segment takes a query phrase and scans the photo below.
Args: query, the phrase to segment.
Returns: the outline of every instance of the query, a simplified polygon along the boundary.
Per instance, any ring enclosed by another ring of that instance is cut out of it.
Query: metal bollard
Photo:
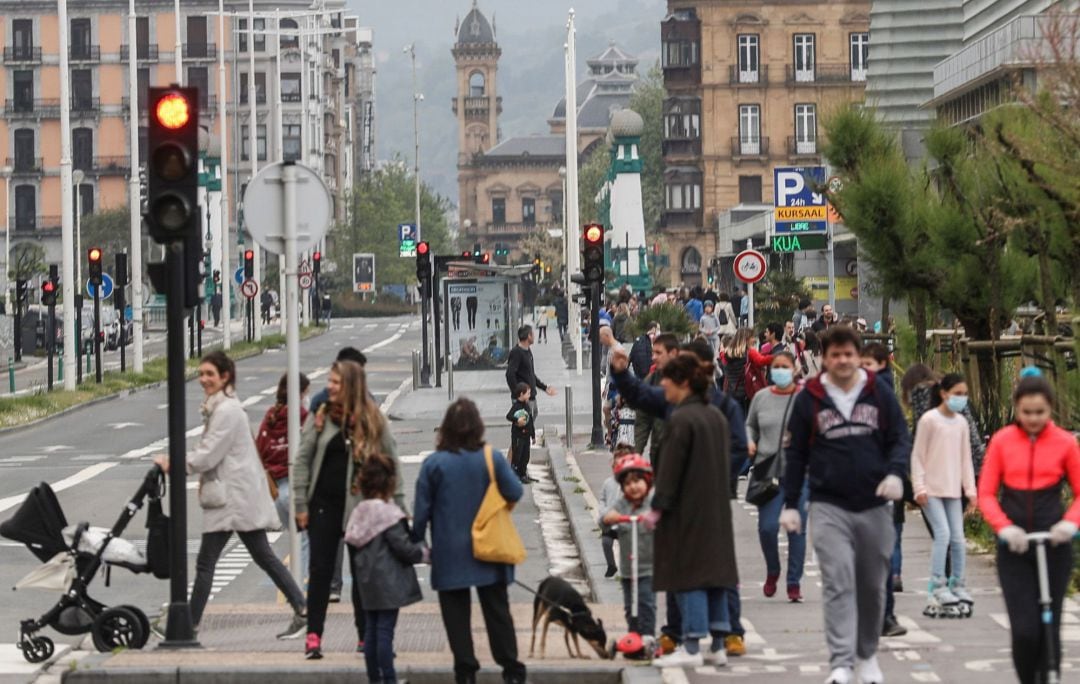
[[[57,360],[58,365],[57,368],[57,382],[63,382],[64,378],[64,371],[63,354],[62,352],[58,354]]]
[[[93,350],[91,346],[87,346],[85,353],[85,372],[88,376],[92,371]]]
[[[16,390],[15,377],[15,371],[14,358],[9,356],[8,359],[8,368],[9,390],[10,394],[14,394]]]
[[[414,392],[419,388],[420,380],[419,382],[420,367],[419,352],[413,349],[412,354],[412,388]]]
[[[571,450],[573,437],[573,397],[572,386],[565,386],[565,431],[566,447],[568,451]]]
[[[447,370],[447,379],[448,399],[452,401],[454,397],[454,379],[453,362],[452,357],[448,357],[446,366]]]

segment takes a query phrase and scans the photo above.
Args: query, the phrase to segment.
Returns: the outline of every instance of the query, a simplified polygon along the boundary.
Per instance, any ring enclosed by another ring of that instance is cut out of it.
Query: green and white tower
[[[648,268],[641,185],[642,160],[639,149],[644,123],[641,115],[629,109],[621,109],[612,114],[607,140],[610,145],[610,164],[606,181],[597,198],[602,222],[606,225],[607,257],[610,271],[615,274],[615,286],[629,285],[634,291],[651,291],[652,283]]]

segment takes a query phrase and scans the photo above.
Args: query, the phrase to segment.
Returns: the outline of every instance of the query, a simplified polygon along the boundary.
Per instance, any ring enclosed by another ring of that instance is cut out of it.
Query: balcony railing
[[[122,175],[126,176],[130,170],[130,158],[127,156],[94,156],[92,162],[92,167],[91,172],[101,175]]]
[[[159,45],[138,45],[136,56],[137,61],[156,61],[159,57]],[[120,56],[121,60],[125,60],[129,59],[130,46],[126,44],[120,46]]]
[[[666,209],[661,212],[661,227],[670,228],[685,228],[694,227],[699,228],[703,226],[703,220],[704,214],[701,208],[690,208],[686,209]]]
[[[96,112],[100,110],[101,103],[99,97],[71,97],[71,112],[76,113],[81,113]]]
[[[804,86],[850,84],[860,84],[865,82],[865,69],[854,69],[848,64],[817,64],[813,69],[797,69],[790,64],[785,67],[785,83],[790,86]]]
[[[69,47],[69,57],[72,62],[100,62],[100,46],[96,45],[73,45]]]
[[[265,91],[256,91],[256,98],[255,100],[256,104],[266,104],[266,95]],[[240,104],[249,104],[249,99],[248,94],[246,89],[240,89],[239,96],[240,94]]]
[[[184,59],[215,59],[217,56],[216,45],[213,43],[184,43],[182,51]]]
[[[43,167],[43,158],[39,157],[31,157],[17,156],[13,158],[9,157],[5,159],[5,165],[12,168],[13,175],[34,174],[40,174]]]
[[[699,136],[694,138],[665,138],[662,142],[662,156],[687,155],[697,156],[701,154],[701,140]]]
[[[767,157],[769,153],[769,137],[759,137],[751,139],[736,137],[732,137],[731,141],[732,159],[745,158],[758,158]]]
[[[760,65],[758,69],[751,70],[742,68],[738,65],[729,65],[729,85],[736,86],[753,86],[766,85],[769,83],[768,72],[768,65]]]
[[[788,155],[792,157],[809,156],[817,157],[818,153],[818,147],[817,140],[800,140],[793,136],[787,138],[787,149]]]
[[[54,118],[59,116],[60,108],[60,99],[20,98],[7,98],[5,102],[5,108],[4,113],[5,117],[19,117],[24,118],[29,117]]]
[[[284,103],[299,103],[302,101],[302,97],[300,93],[281,93],[281,101]]]
[[[25,232],[38,230],[57,229],[61,227],[61,216],[40,216],[20,214],[16,214],[10,218],[10,224],[13,228],[15,232]]]
[[[484,230],[484,234],[491,235],[499,234],[499,235],[522,234],[535,232],[548,227],[546,224],[541,224],[534,221],[532,222],[495,223],[495,222],[485,224]]]
[[[5,62],[40,62],[42,58],[42,48],[34,46],[9,46],[3,48],[3,57]]]

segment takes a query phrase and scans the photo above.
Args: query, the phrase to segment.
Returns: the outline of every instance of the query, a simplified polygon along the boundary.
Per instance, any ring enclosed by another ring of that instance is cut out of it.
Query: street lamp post
[[[403,47],[403,52],[410,55],[412,67],[414,140],[414,175],[415,195],[414,216],[416,240],[421,240],[420,181],[420,174],[419,153],[420,149],[419,136],[418,110],[419,104],[423,99],[423,95],[418,91],[417,84],[415,42]],[[422,366],[421,371],[421,384],[425,387],[430,386],[430,378],[431,370],[427,345],[427,340],[425,334]],[[422,282],[420,287],[421,301],[421,313],[425,326],[428,319],[428,298],[435,293],[424,293],[425,286]]]
[[[76,208],[75,223],[75,233],[76,237],[75,254],[76,278],[75,276],[76,295],[80,292],[82,287],[81,268],[81,222],[82,210],[81,187],[86,174],[80,169],[75,169],[72,174],[74,188]]]
[[[4,245],[5,249],[4,272],[4,294],[5,314],[11,315],[10,278],[11,274],[10,261],[10,244],[11,222],[10,191],[10,185],[13,169],[11,166],[5,166],[0,171],[4,178],[5,186],[5,234]]]

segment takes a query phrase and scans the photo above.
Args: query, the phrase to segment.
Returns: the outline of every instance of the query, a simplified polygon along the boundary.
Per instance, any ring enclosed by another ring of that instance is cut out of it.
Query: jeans
[[[963,522],[963,504],[960,498],[949,498],[929,497],[927,503],[924,507],[924,512],[934,531],[931,554],[931,579],[947,579],[945,575],[946,555],[951,556],[951,576],[960,580],[964,578],[966,555]]]
[[[700,640],[713,632],[725,633],[730,631],[730,621],[725,591],[722,587],[678,592],[676,598],[682,618],[682,639]]]
[[[275,507],[282,523],[283,529],[287,534],[289,530],[289,497],[290,493],[289,480],[287,477],[276,480],[279,492],[278,498],[275,501]],[[301,566],[305,575],[307,574],[310,561],[310,554],[308,536],[306,530],[301,530],[299,534],[301,557]]]
[[[766,504],[758,507],[758,530],[760,543],[766,562],[767,576],[779,576],[781,568],[778,541],[780,515],[783,508],[784,493],[782,489],[779,494]],[[804,486],[798,505],[802,521],[800,533],[788,533],[788,549],[787,582],[788,586],[800,583],[803,575],[806,551],[807,508],[808,502],[808,486]]]
[[[621,581],[623,593],[625,615],[630,632],[636,633],[642,636],[654,636],[656,628],[656,598],[652,588],[652,582],[651,577],[638,577],[638,585],[637,618],[632,617],[633,599],[633,584],[631,579],[625,579]]]
[[[300,614],[305,608],[305,601],[303,593],[271,548],[264,530],[237,532],[256,565],[267,574],[276,586],[286,597],[295,612]],[[200,622],[204,610],[209,597],[217,562],[233,532],[229,531],[203,533],[196,561],[196,574],[191,593],[190,604],[193,623],[197,626]]]
[[[902,534],[904,526],[904,522],[898,522],[894,521],[894,525],[896,536],[896,540],[891,559],[891,574],[894,576],[901,576],[902,572],[902,562],[903,558],[902,551]],[[893,505],[902,506],[904,502],[898,502]]]
[[[394,652],[393,647],[394,633],[399,613],[398,609],[382,610],[366,611],[365,651],[364,656],[368,679],[373,684],[379,683],[388,684],[396,683],[396,673],[394,667]]]

